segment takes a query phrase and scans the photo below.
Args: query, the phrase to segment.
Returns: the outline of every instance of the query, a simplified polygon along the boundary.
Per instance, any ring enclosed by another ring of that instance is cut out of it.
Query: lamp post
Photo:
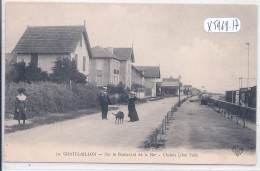
[[[248,41],[246,44],[248,47],[248,71],[247,84],[247,88],[249,88],[249,47],[250,43]]]
[[[179,101],[178,106],[180,107],[181,102],[180,101],[180,87],[181,83],[180,85],[181,77],[181,76],[180,74],[178,78],[179,84]]]

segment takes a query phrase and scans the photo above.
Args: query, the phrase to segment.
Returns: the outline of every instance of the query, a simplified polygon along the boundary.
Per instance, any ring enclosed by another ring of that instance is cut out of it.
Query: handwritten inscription
[[[204,28],[206,32],[238,32],[240,29],[241,24],[239,19],[237,18],[209,18],[204,21]]]

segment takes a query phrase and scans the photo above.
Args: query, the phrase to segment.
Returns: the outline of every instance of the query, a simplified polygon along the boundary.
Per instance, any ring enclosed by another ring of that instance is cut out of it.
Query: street
[[[192,97],[193,102],[188,101],[182,105],[179,111],[175,113],[174,117],[175,119],[169,127],[169,131],[167,132],[167,136],[165,136],[166,144],[166,148],[177,148],[200,149],[231,149],[235,147],[243,148],[243,150],[248,151],[255,151],[256,145],[256,134],[255,129],[248,129],[252,127],[256,127],[255,123],[253,124],[246,120],[246,122],[250,127],[244,129],[240,118],[239,124],[236,124],[234,117],[233,121],[227,118],[214,111],[209,107],[200,105],[197,97]]]
[[[96,147],[107,149],[110,148],[120,149],[124,148],[128,149],[129,148],[137,149],[151,132],[160,124],[163,118],[173,105],[178,101],[178,97],[171,98],[168,98],[157,101],[150,101],[146,103],[135,105],[139,116],[139,122],[128,122],[129,119],[126,105],[119,107],[119,110],[123,111],[125,116],[124,124],[115,125],[115,118],[109,110],[108,116],[108,120],[101,120],[101,114],[95,114],[75,119],[56,123],[37,127],[32,129],[6,134],[5,137],[6,162],[10,158],[18,160],[22,160],[25,150],[28,155],[35,153],[43,154],[42,152],[50,151],[52,154],[54,151],[63,151],[70,150],[73,148],[78,148],[82,150],[82,148],[92,149]]]
[[[241,164],[247,157],[253,164],[254,160],[254,154],[255,149],[256,135],[254,131],[243,127],[239,123],[238,125],[233,121],[228,120],[208,107],[202,106],[195,100],[199,97],[192,97],[193,102],[187,101],[183,103],[180,109],[174,113],[174,120],[171,120],[165,135],[160,136],[165,140],[165,146],[158,149],[153,148],[144,150],[143,145],[148,136],[160,125],[163,118],[172,106],[178,101],[177,96],[156,101],[150,101],[146,103],[136,105],[140,121],[136,122],[126,122],[129,120],[126,105],[119,106],[119,110],[123,111],[125,115],[125,120],[123,124],[115,125],[115,118],[109,110],[108,120],[101,120],[101,113],[86,116],[79,118],[47,125],[40,126],[35,128],[11,133],[5,135],[5,161],[26,161],[33,162],[42,161],[49,162],[53,161],[66,162],[96,162],[96,161],[125,163],[130,162],[172,162],[170,156],[182,154],[185,156],[190,152],[195,152],[188,154],[196,156],[187,160],[193,163],[204,163],[210,154],[212,160],[207,163],[217,163],[213,158],[219,158],[219,155],[224,155],[229,158],[238,157],[231,151],[235,148],[243,148],[243,154],[236,162]],[[122,158],[118,155],[127,155],[131,154],[136,155],[135,152],[155,152],[155,154],[166,156],[162,161],[145,157],[141,160],[137,157],[130,158],[126,161],[124,157]],[[176,158],[173,160],[184,164],[186,160],[180,160],[183,158]],[[78,154],[82,154],[87,155],[95,154],[97,156],[73,156]],[[108,157],[113,154],[117,154],[116,161],[114,157]],[[198,160],[198,155],[204,160]],[[232,163],[232,161],[227,160],[226,163]]]

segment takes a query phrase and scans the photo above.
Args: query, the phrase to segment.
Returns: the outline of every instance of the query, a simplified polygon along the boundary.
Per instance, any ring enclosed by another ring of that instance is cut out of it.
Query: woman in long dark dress
[[[15,112],[14,119],[17,120],[18,120],[18,124],[20,125],[20,120],[23,120],[23,124],[25,124],[26,116],[26,101],[27,97],[24,95],[25,89],[23,88],[18,88],[18,93],[20,93],[16,96],[15,105]]]
[[[129,94],[128,109],[129,112],[128,117],[130,118],[130,122],[134,122],[139,120],[137,112],[135,106],[135,102],[137,99],[134,92],[131,92],[130,96]]]

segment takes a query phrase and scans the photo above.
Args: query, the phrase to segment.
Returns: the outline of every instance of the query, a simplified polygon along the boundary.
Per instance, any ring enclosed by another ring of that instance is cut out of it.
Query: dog
[[[115,115],[116,118],[115,123],[115,124],[118,123],[116,124],[123,123],[124,119],[124,113],[121,111],[117,112],[116,114],[112,113],[114,115]]]

